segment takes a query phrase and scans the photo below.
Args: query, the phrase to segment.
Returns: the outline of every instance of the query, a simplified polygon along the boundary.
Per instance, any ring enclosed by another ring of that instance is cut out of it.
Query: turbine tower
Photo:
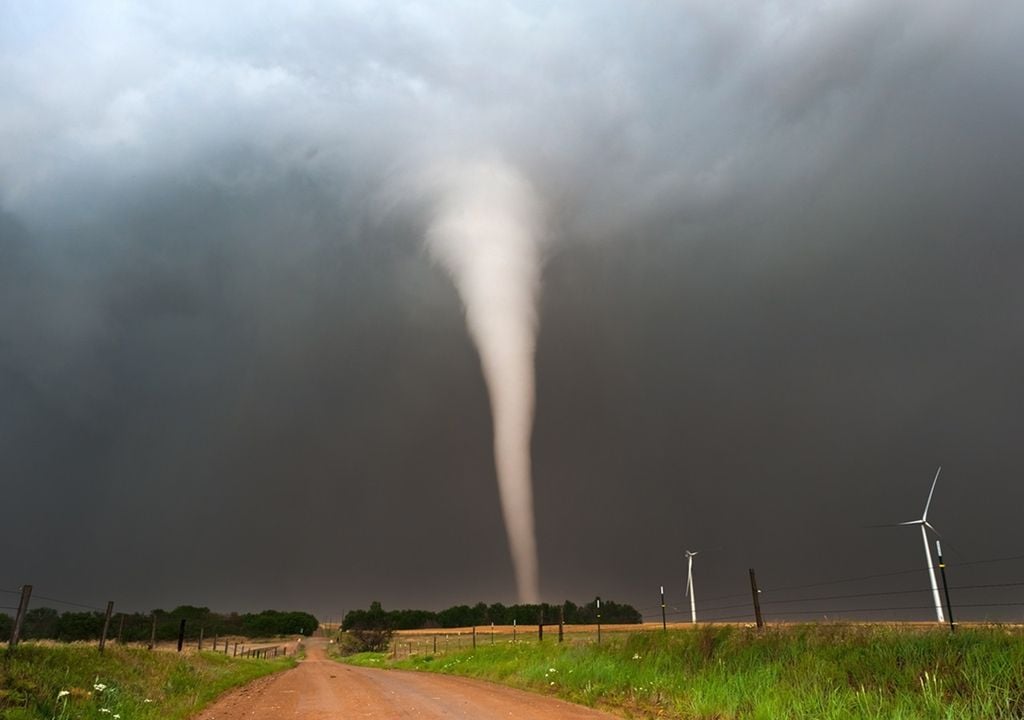
[[[940,623],[944,622],[944,616],[938,588],[934,566],[930,551],[927,533],[928,528],[938,535],[938,531],[927,521],[927,515],[937,481],[941,470],[940,465],[934,478],[921,519],[899,523],[898,526],[907,526],[920,525],[924,546],[937,620]]]
[[[698,551],[685,550],[685,555],[688,561],[688,575],[685,596],[688,596],[690,600],[691,618],[692,623],[696,624],[697,620],[696,615],[695,600],[692,569],[693,563],[693,559],[698,553]]]

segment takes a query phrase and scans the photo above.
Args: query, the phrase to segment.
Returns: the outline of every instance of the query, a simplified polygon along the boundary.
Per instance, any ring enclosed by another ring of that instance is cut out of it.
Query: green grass
[[[1005,720],[1024,717],[1024,634],[1019,628],[965,628],[952,635],[946,631],[877,626],[833,625],[801,625],[758,632],[752,629],[722,626],[667,633],[647,632],[609,638],[602,644],[523,641],[513,644],[508,641],[444,655],[417,655],[394,663],[381,654],[363,654],[346,659],[359,665],[403,667],[477,677],[554,695],[576,702],[612,709],[631,717],[661,717],[709,720],[856,719],[888,720],[953,719]]]
[[[109,645],[103,655],[99,654],[94,644],[44,645],[24,643],[12,653],[0,649],[0,720],[113,720],[181,720],[189,717],[225,691],[264,675],[293,666],[295,661],[291,658],[264,660],[234,658],[211,652],[182,656],[175,653]]]

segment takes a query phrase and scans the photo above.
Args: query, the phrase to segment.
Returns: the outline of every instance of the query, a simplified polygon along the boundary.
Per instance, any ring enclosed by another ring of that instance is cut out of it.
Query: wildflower
[[[110,709],[106,708],[100,708],[99,711],[101,713],[106,713],[108,714],[112,712]]]
[[[557,672],[556,668],[552,667],[547,671],[550,673],[555,673]]]
[[[99,692],[103,692],[107,687],[108,686],[102,683],[95,683],[94,685],[94,689]]]
[[[66,690],[62,690],[57,694],[57,699],[59,700],[69,695],[70,691]]]
[[[632,657],[633,660],[639,660],[643,657],[638,653],[634,653],[634,654]]]
[[[142,701],[145,703],[149,703],[153,702],[151,699],[147,698]]]
[[[112,715],[113,720],[120,720],[120,714],[116,714],[116,713]]]

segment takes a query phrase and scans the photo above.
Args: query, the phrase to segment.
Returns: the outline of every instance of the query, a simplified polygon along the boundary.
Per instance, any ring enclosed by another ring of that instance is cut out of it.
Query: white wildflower
[[[94,685],[94,689],[99,692],[103,692],[107,687],[108,686],[102,683],[95,683]]]
[[[101,713],[106,713],[108,714],[112,712],[110,709],[106,708],[100,708],[99,711]]]
[[[57,699],[59,700],[69,695],[70,691],[66,690],[62,690],[57,694]]]

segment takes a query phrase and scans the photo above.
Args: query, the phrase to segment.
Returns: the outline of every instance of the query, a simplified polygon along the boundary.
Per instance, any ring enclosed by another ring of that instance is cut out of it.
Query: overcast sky
[[[921,588],[921,593],[784,606],[773,612],[928,605],[924,571],[786,595],[771,589],[923,567],[918,530],[864,526],[919,518],[936,466],[944,466],[929,518],[945,536],[954,586],[1024,581],[1024,561],[976,562],[1023,554],[1024,456],[1024,202],[1024,7],[1015,2],[560,2],[159,3],[0,2],[0,590],[31,582],[43,596],[141,610],[190,603],[222,610],[296,607],[331,616],[378,599],[388,608],[515,600],[515,587],[496,486],[487,393],[453,282],[423,248],[425,206],[406,180],[415,167],[452,157],[500,156],[523,173],[543,197],[546,233],[539,324],[533,465],[542,594],[550,602],[601,596],[654,607],[659,584],[682,606],[685,548],[702,550],[694,570],[700,599],[741,593],[754,566],[768,599]],[[1022,617],[1024,597],[1024,586],[954,592],[965,617]]]

